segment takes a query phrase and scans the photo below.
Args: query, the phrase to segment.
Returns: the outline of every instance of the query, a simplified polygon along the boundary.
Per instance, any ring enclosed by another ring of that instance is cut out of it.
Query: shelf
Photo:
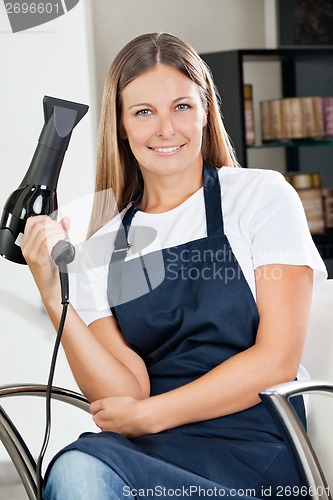
[[[244,49],[238,50],[239,56],[245,61],[264,61],[281,61],[290,59],[301,58],[306,59],[314,57],[316,58],[323,58],[332,57],[332,47],[309,48],[299,47],[292,47],[294,48],[272,49]],[[231,52],[230,50],[225,52]]]
[[[309,48],[298,47],[278,49],[245,49],[206,53],[200,55],[211,69],[215,83],[221,97],[221,110],[225,126],[234,147],[239,163],[244,167],[248,167],[248,153],[253,150],[273,148],[283,148],[285,153],[285,164],[286,170],[301,170],[305,164],[316,163],[327,166],[332,164],[332,149],[325,146],[332,146],[333,140],[325,141],[306,141],[302,140],[265,143],[261,145],[247,146],[244,116],[244,63],[261,63],[265,64],[269,61],[279,62],[279,82],[281,89],[281,97],[288,98],[296,97],[317,96],[328,97],[332,96],[333,68],[333,52],[332,47]],[[328,184],[333,185],[333,179],[329,175]],[[304,149],[309,146],[317,146],[311,149]],[[272,98],[278,97],[272,94]]]
[[[329,146],[333,146],[333,138],[327,139],[301,139],[291,140],[275,141],[252,145],[246,145],[247,149],[253,150],[274,148],[291,148],[308,147]]]
[[[202,58],[211,69],[214,81],[221,97],[221,112],[226,129],[234,148],[239,162],[242,167],[255,166],[256,158],[261,156],[260,151],[270,151],[268,155],[263,154],[265,163],[267,156],[273,156],[273,149],[280,150],[283,154],[276,154],[283,163],[283,168],[286,173],[293,171],[306,172],[311,172],[315,169],[321,172],[323,187],[333,187],[333,137],[324,138],[302,139],[268,142],[262,144],[246,145],[246,135],[244,105],[244,83],[253,83],[256,99],[260,101],[260,93],[256,94],[258,87],[266,90],[261,99],[303,97],[312,96],[331,97],[333,93],[333,52],[332,47],[293,47],[280,49],[245,49],[215,52],[201,54]],[[328,268],[330,278],[333,278],[333,230],[319,235],[313,235],[313,239]],[[274,91],[270,87],[268,69],[273,67],[273,76],[276,75]],[[253,67],[256,72],[254,80],[258,79],[259,85],[251,81],[246,74],[253,73]],[[273,61],[271,66],[266,64]],[[262,62],[263,66],[256,66]],[[261,163],[263,158],[258,159]]]

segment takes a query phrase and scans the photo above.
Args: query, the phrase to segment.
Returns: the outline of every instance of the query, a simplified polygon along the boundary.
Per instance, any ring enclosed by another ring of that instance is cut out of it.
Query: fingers
[[[103,405],[103,400],[98,400],[90,404],[90,412],[92,416],[92,418],[95,424],[102,430],[106,430],[105,425],[105,419],[106,415],[104,414],[105,412],[104,403]]]
[[[91,403],[90,408],[93,421],[102,431],[110,431],[118,433],[128,437],[137,437],[146,433],[146,429],[142,425],[142,419],[138,418],[138,400],[129,396],[111,396]]]
[[[67,238],[67,228],[69,228],[69,219],[63,219],[60,223],[53,220],[48,216],[44,215],[31,217],[27,221],[21,247],[23,255],[27,262],[43,264],[50,261],[51,250],[58,241]]]
[[[104,409],[103,400],[96,400],[96,401],[90,404],[90,411],[92,415],[93,416],[97,414],[97,413],[103,409]]]

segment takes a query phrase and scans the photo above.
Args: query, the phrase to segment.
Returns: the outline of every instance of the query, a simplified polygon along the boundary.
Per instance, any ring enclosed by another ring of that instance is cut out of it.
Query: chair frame
[[[312,446],[309,438],[303,426],[289,400],[295,396],[310,394],[316,394],[333,396],[333,384],[325,381],[311,381],[305,382],[295,381],[289,383],[281,384],[269,388],[259,394],[263,402],[267,407],[280,430],[297,464],[303,481],[307,488],[308,495],[315,500],[332,500],[327,482],[317,456]],[[0,438],[6,449],[21,479],[28,496],[29,500],[37,500],[37,482],[36,463],[17,428],[0,405]],[[46,397],[47,386],[43,385],[24,384],[0,386],[0,398],[16,396],[33,396]],[[82,394],[58,387],[53,387],[51,395],[53,399],[67,403],[89,413],[89,402]]]
[[[306,484],[308,495],[315,500],[332,500],[328,484],[316,454],[313,448],[309,438],[301,422],[289,401],[292,397],[309,394],[316,394],[333,396],[333,384],[325,381],[313,381],[297,381],[281,384],[271,387],[260,393],[260,397],[270,412],[277,425],[281,430],[286,443],[296,462],[304,484]]]
[[[28,496],[29,500],[36,500],[37,496],[37,470],[36,463],[18,430],[1,405],[0,407],[0,438],[6,449],[20,477]],[[4,397],[21,396],[31,396],[46,397],[47,389],[46,385],[20,384],[0,387],[0,398]],[[61,401],[83,410],[89,413],[89,403],[85,397],[79,393],[58,387],[53,387],[51,395],[53,399]]]

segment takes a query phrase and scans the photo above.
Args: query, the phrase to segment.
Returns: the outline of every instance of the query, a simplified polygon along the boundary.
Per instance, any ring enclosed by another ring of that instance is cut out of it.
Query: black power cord
[[[42,465],[45,453],[49,442],[51,427],[51,406],[52,388],[57,358],[69,303],[69,287],[68,270],[67,265],[72,262],[75,256],[75,250],[72,244],[66,240],[60,240],[55,246],[52,251],[51,255],[55,263],[58,267],[61,286],[61,303],[63,307],[56,338],[52,356],[48,380],[46,392],[46,419],[44,439],[37,461],[36,467],[37,485],[37,496],[38,500],[43,500],[43,488]]]

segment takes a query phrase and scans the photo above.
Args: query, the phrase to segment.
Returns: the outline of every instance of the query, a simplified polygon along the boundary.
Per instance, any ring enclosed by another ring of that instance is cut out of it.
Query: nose
[[[171,138],[174,134],[174,129],[171,118],[169,115],[162,115],[164,116],[159,116],[157,129],[156,131],[156,135],[163,138],[167,139]]]

